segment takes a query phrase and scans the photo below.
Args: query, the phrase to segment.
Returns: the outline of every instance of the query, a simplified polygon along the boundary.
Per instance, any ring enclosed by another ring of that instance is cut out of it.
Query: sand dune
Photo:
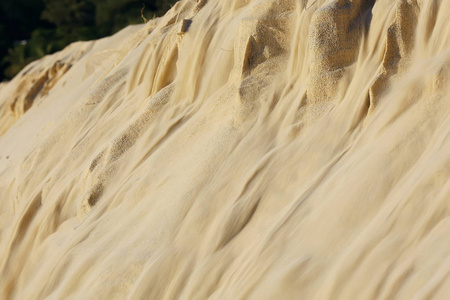
[[[29,65],[10,82],[0,86],[0,299],[448,299],[450,292],[450,71],[450,1],[442,0],[181,0],[165,16],[142,25],[128,27],[111,37],[91,42],[79,42]]]

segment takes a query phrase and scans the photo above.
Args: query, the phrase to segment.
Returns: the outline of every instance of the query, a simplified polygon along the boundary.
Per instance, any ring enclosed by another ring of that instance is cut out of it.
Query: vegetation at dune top
[[[96,39],[110,35],[131,24],[143,23],[143,17],[147,19],[162,15],[178,0],[0,0],[0,81],[12,79],[18,72],[30,62],[43,56],[61,50],[73,41]],[[141,11],[144,6],[143,15],[141,17]]]

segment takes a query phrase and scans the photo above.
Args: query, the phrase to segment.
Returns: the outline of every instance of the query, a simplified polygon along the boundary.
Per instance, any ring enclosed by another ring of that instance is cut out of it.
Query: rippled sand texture
[[[196,0],[181,0],[162,18],[125,29],[110,38],[73,44],[61,52],[32,63],[9,83],[0,85],[0,299],[436,299],[450,299],[450,0],[444,0]]]

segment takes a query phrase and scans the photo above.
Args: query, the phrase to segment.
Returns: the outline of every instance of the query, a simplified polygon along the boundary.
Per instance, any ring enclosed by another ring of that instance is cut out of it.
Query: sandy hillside
[[[0,299],[409,299],[450,299],[450,0],[181,0],[163,17],[138,26],[128,27],[113,36],[96,41],[74,43],[62,51],[31,64],[7,84],[0,84]]]

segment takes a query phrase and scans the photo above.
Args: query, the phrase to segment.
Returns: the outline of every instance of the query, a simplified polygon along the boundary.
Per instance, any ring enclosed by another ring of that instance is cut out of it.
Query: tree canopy
[[[0,81],[14,77],[23,67],[33,60],[62,49],[73,41],[96,39],[110,35],[130,24],[142,23],[141,10],[144,5],[144,17],[148,19],[164,14],[177,0],[1,0],[0,5]]]

